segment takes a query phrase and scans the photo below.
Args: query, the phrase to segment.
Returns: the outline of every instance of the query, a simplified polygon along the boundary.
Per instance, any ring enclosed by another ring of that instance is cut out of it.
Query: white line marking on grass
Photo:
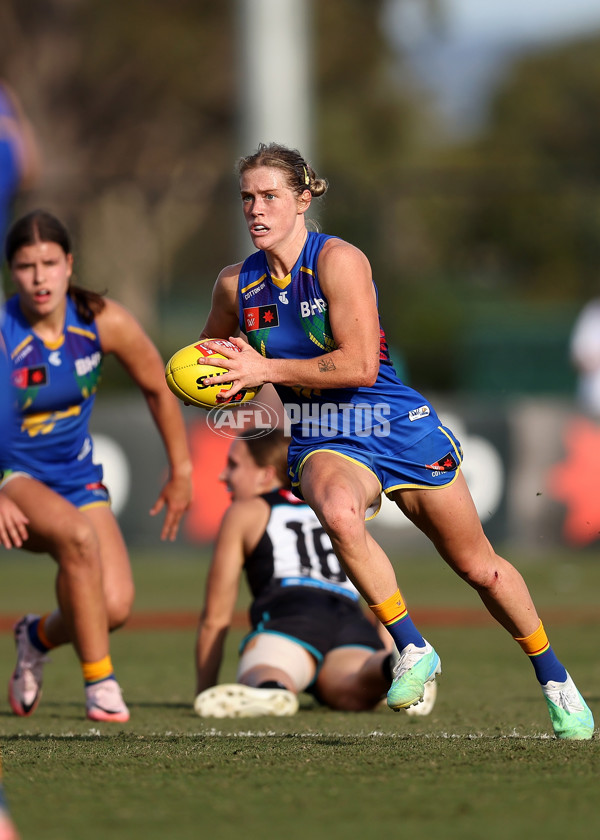
[[[532,741],[557,740],[552,734],[544,733],[529,735],[520,734],[516,731],[502,735],[492,735],[481,733],[452,733],[448,732],[430,733],[398,733],[376,730],[369,732],[355,733],[327,731],[317,732],[279,732],[272,730],[251,730],[225,731],[214,728],[195,732],[182,732],[172,731],[144,733],[120,730],[113,733],[102,732],[98,729],[92,728],[86,732],[19,733],[9,737],[19,739],[36,739],[45,740],[55,738],[67,739],[86,738],[93,739],[110,738],[116,735],[130,735],[140,740],[159,738],[183,738],[190,739],[213,738],[282,738],[308,739],[329,738],[351,739],[432,740],[438,739],[460,741],[468,741],[487,740],[491,741],[518,740]],[[596,739],[599,731],[595,730],[594,739]]]
[[[531,735],[522,735],[515,731],[506,735],[487,735],[483,733],[449,733],[445,732],[437,733],[393,733],[381,731],[374,731],[366,733],[344,733],[331,731],[299,733],[295,732],[278,732],[271,730],[244,730],[228,732],[214,728],[193,733],[178,733],[168,731],[164,733],[152,733],[147,737],[186,737],[191,738],[214,737],[234,738],[238,737],[273,738],[293,738],[304,739],[327,738],[369,739],[384,738],[401,740],[424,739],[467,740],[556,740],[552,734],[542,733]]]

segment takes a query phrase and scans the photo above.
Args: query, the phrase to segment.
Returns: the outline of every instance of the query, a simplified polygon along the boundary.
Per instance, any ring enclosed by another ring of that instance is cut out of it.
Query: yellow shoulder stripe
[[[256,286],[265,280],[267,274],[263,274],[261,277],[251,283],[247,286],[241,289],[241,293],[244,293],[248,291]]]
[[[33,341],[33,337],[29,334],[11,353],[11,360],[18,356],[22,349],[26,347],[30,343]]]

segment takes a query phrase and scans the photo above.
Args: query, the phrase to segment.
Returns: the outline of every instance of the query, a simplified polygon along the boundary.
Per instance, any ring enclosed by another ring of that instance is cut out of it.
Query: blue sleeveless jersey
[[[69,296],[63,333],[58,341],[48,344],[38,337],[21,312],[18,297],[14,296],[7,301],[1,328],[9,358],[10,372],[16,403],[17,427],[14,432],[10,454],[5,459],[4,468],[14,471],[23,471],[53,486],[65,482],[72,484],[102,480],[102,467],[93,464],[92,443],[88,428],[102,366],[103,356],[95,323],[87,324],[79,317]]]
[[[349,446],[356,452],[389,454],[410,447],[441,425],[433,408],[423,396],[403,383],[397,375],[391,362],[384,331],[380,328],[380,367],[376,382],[370,387],[323,389],[292,388],[275,385],[288,414],[292,444],[290,448],[290,463],[304,451],[316,448],[335,448]],[[320,286],[317,267],[319,252],[331,236],[309,232],[303,250],[289,275],[282,280],[271,277],[264,252],[259,250],[244,261],[240,274],[238,288],[240,326],[252,346],[266,358],[313,358],[336,349],[329,322],[327,299]],[[348,296],[352,295],[352,278],[348,277]]]

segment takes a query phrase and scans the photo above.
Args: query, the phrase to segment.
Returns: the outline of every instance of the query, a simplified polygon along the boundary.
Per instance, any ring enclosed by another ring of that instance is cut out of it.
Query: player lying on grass
[[[173,540],[191,499],[191,464],[180,406],[165,384],[163,361],[156,347],[131,313],[115,301],[73,284],[73,257],[69,234],[60,221],[46,211],[34,211],[13,223],[6,240],[6,259],[16,294],[6,301],[0,328],[7,354],[12,392],[6,381],[0,399],[16,403],[16,419],[10,447],[0,454],[0,543],[50,555],[57,564],[56,591],[59,608],[43,616],[26,615],[16,626],[17,663],[9,684],[9,701],[14,714],[27,717],[35,711],[41,696],[43,669],[49,649],[71,642],[80,661],[85,687],[86,716],[91,720],[125,722],[130,717],[113,670],[108,633],[127,621],[135,593],[127,548],[112,509],[101,466],[95,462],[89,423],[105,355],[113,353],[143,394],[165,448],[170,471],[150,514],[166,513],[160,537]]]
[[[290,493],[287,472],[288,440],[279,428],[259,438],[257,429],[248,429],[233,441],[221,479],[226,482],[233,502],[224,515],[214,549],[196,644],[197,692],[194,708],[201,717],[247,717],[263,715],[292,715],[298,710],[298,693],[306,691],[325,705],[337,710],[360,711],[375,708],[391,685],[393,660],[390,638],[387,649],[374,624],[361,609],[358,592],[341,569],[329,539],[311,508]],[[251,632],[243,639],[235,684],[216,685],[221,664],[225,640],[233,615],[243,568],[253,599],[250,608]],[[411,714],[429,714],[435,702],[436,684],[430,681],[423,702],[407,711]]]

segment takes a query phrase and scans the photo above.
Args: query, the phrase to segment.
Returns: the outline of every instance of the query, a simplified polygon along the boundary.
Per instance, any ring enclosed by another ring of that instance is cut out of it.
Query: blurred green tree
[[[204,0],[127,0],[7,0],[0,9],[0,26],[8,35],[4,64],[32,110],[42,138],[46,164],[43,187],[30,201],[42,201],[64,217],[76,234],[79,268],[87,285],[107,289],[135,311],[149,329],[164,328],[164,313],[175,307],[187,329],[187,318],[200,325],[217,269],[237,257],[236,184],[232,176],[237,126],[235,0],[217,4]],[[379,25],[383,0],[331,0],[312,4],[314,26],[315,90],[319,162],[334,186],[323,211],[337,233],[352,239],[385,262],[390,225],[378,226],[386,211],[377,205],[377,184],[392,177],[415,144],[418,106],[398,83],[398,64]]]
[[[596,105],[600,81],[600,38],[596,37],[528,56],[516,63],[492,102],[485,132],[476,142],[446,157],[447,166],[464,166],[471,185],[460,223],[449,228],[449,234],[440,238],[440,257],[446,265],[467,274],[476,285],[479,277],[518,298],[544,301],[581,299],[597,291],[600,254],[600,111]]]
[[[449,340],[453,370],[449,371],[449,381],[460,387],[494,390],[571,391],[575,379],[568,360],[568,339],[574,316],[583,301],[598,295],[600,254],[600,112],[595,104],[600,86],[600,40],[597,36],[531,53],[515,62],[491,102],[483,134],[468,143],[433,150],[430,173],[437,167],[441,176],[433,193],[420,193],[412,212],[424,225],[429,243],[430,265],[418,268],[425,286],[441,275],[462,306]],[[497,362],[496,373],[486,372],[472,360],[484,357]]]
[[[85,283],[95,288],[105,288],[135,311],[148,328],[157,328],[161,304],[175,280],[177,253],[214,211],[214,197],[231,168],[234,74],[231,3],[215,4],[206,0],[128,0],[127,4],[112,0],[8,0],[0,7],[4,70],[29,105],[44,150],[45,170],[42,189],[27,199],[30,203],[44,203],[64,218],[74,232],[78,248],[78,265]]]

